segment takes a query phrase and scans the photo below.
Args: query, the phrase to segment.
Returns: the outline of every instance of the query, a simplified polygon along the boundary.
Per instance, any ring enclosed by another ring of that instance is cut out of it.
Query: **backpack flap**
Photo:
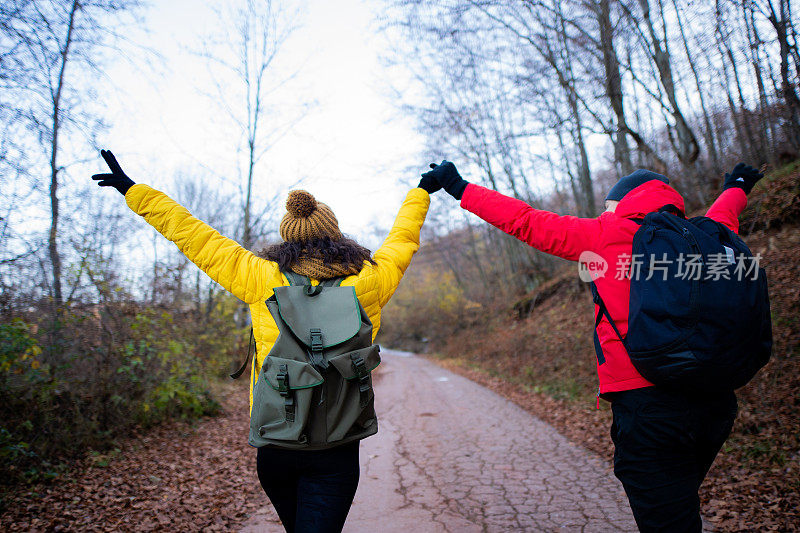
[[[307,346],[312,345],[312,330],[319,330],[321,335],[322,348],[328,348],[339,344],[355,336],[361,327],[360,309],[354,287],[326,287],[322,288],[307,286],[286,286],[275,288],[274,292],[280,317],[289,327],[294,335]]]
[[[262,369],[263,376],[269,384],[275,390],[280,390],[284,383],[290,389],[302,389],[314,387],[323,383],[324,379],[320,373],[311,365],[305,362],[269,356],[268,355]],[[280,376],[284,373],[287,375],[285,379]],[[282,367],[286,367],[284,371]]]
[[[379,345],[376,344],[369,347],[356,350],[333,357],[329,361],[346,380],[352,380],[360,377],[364,372],[368,374],[378,367],[381,361],[379,354]]]
[[[327,416],[327,423],[330,434],[330,440],[334,441],[345,438],[352,431],[360,432],[365,431],[370,434],[377,430],[373,401],[374,395],[372,388],[371,372],[380,364],[379,345],[373,345],[368,347],[346,352],[330,359],[331,366],[340,374],[344,381],[337,394],[337,401],[335,405],[329,405]]]
[[[305,433],[313,403],[313,396],[320,386],[324,384],[324,380],[320,373],[310,364],[300,361],[267,355],[257,381],[253,389],[253,404],[251,413],[249,443],[255,447],[279,443],[301,446],[306,445],[308,438]]]

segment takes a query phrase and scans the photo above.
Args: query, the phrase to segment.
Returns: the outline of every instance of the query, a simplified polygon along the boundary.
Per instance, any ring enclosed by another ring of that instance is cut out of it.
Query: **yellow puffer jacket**
[[[129,189],[125,196],[128,206],[168,239],[175,243],[185,256],[227,290],[250,306],[252,321],[257,348],[257,359],[251,371],[250,390],[250,408],[252,409],[252,389],[264,359],[271,349],[278,336],[278,330],[264,302],[272,295],[274,287],[288,285],[277,264],[257,256],[233,240],[225,237],[205,223],[194,217],[183,207],[163,193],[142,184],[136,184]],[[343,279],[341,286],[354,286],[357,297],[373,323],[373,340],[378,333],[381,322],[381,311],[393,294],[419,245],[420,231],[425,219],[430,202],[429,194],[424,189],[416,188],[410,191],[403,203],[387,238],[373,256],[375,264],[366,263],[360,273]]]

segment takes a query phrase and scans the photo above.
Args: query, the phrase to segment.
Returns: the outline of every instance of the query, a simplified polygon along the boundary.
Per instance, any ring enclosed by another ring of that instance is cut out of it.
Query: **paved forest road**
[[[416,356],[383,349],[381,371],[375,381],[377,409],[380,427],[378,434],[361,442],[361,482],[344,531],[390,533],[532,531],[636,531],[635,525],[621,485],[615,479],[609,465],[586,450],[569,442],[551,427],[495,393]],[[243,531],[248,533],[282,531],[275,523],[272,509],[255,514]]]

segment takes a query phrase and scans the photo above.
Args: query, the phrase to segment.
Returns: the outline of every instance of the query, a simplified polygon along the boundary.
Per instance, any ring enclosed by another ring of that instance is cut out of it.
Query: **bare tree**
[[[678,0],[673,0],[673,4],[676,16],[676,20],[679,30],[688,64],[693,76],[698,97],[703,115],[703,121],[705,129],[703,133],[712,164],[712,169],[718,174],[721,170],[721,166],[719,161],[718,150],[707,102],[707,96],[704,88],[701,82],[700,75],[687,36],[681,7]]]
[[[60,176],[64,169],[61,159],[61,137],[66,130],[86,131],[99,121],[85,112],[85,104],[92,99],[86,84],[78,83],[80,71],[84,77],[99,72],[98,51],[113,33],[113,14],[136,7],[139,0],[13,0],[5,3],[0,14],[0,28],[4,42],[3,49],[5,53],[0,63],[0,78],[7,92],[13,110],[4,120],[23,120],[36,135],[48,167],[48,189],[50,204],[50,227],[47,240],[52,284],[51,295],[57,307],[65,301],[62,286],[62,263],[59,245],[61,218],[59,196]],[[6,122],[4,128],[15,127]]]
[[[275,143],[303,119],[312,105],[311,101],[293,101],[289,107],[282,101],[274,100],[273,95],[295,79],[297,71],[288,72],[277,70],[277,62],[287,42],[297,29],[298,11],[289,11],[280,1],[244,0],[240,6],[220,11],[222,33],[213,40],[218,42],[215,47],[206,49],[203,56],[209,60],[211,68],[221,67],[221,74],[216,75],[217,94],[213,95],[214,101],[220,103],[241,136],[236,148],[240,158],[237,171],[240,175],[240,186],[242,190],[242,220],[240,238],[244,247],[250,248],[260,234],[259,227],[276,206],[277,198],[276,194],[266,200],[261,210],[253,210],[253,194],[257,167]]]
[[[644,24],[647,34],[643,33],[643,41],[647,47],[658,74],[658,77],[669,105],[669,112],[675,124],[666,123],[677,157],[684,165],[689,166],[696,160],[699,154],[699,145],[694,134],[685,117],[678,101],[673,72],[671,56],[668,45],[667,30],[667,23],[663,13],[663,4],[658,0],[662,31],[661,35],[657,34],[649,0],[638,0],[641,11],[641,18],[635,16],[632,10],[627,10],[628,14],[638,22]],[[673,129],[677,139],[673,139]]]
[[[392,0],[388,18],[395,20],[405,41],[394,62],[406,66],[420,86],[424,103],[404,101],[403,112],[417,117],[428,138],[426,154],[454,154],[474,181],[549,209],[594,216],[596,181],[643,166],[673,176],[690,210],[701,206],[717,189],[721,171],[737,157],[760,164],[789,135],[775,132],[797,122],[776,114],[787,108],[784,87],[795,83],[790,74],[800,65],[789,0],[718,0],[712,3],[667,0]],[[463,256],[478,264],[454,274],[455,281],[492,288],[503,272],[519,278],[508,285],[524,287],[539,259],[525,256],[488,231],[458,224],[452,228],[464,244]],[[764,39],[765,34],[776,34],[774,19],[787,38]],[[457,250],[447,250],[447,262],[459,262]],[[484,246],[493,253],[488,261],[480,257]]]
[[[243,0],[237,5],[219,10],[220,34],[210,39],[216,46],[206,48],[203,55],[216,79],[216,93],[211,99],[221,105],[237,132],[236,146],[238,183],[241,199],[242,216],[237,236],[244,247],[250,249],[258,240],[266,235],[265,222],[272,219],[278,205],[279,193],[275,187],[264,186],[266,178],[257,178],[257,169],[276,142],[294,128],[306,115],[312,105],[310,101],[295,100],[289,105],[273,97],[296,78],[297,71],[279,71],[278,64],[282,51],[298,27],[298,7],[291,11],[281,1],[265,0]],[[254,186],[257,180],[262,184],[257,189],[268,193],[260,197],[261,209],[254,209]],[[242,306],[237,321],[243,327],[249,316],[246,306]],[[208,302],[212,302],[213,296],[209,289]]]
[[[487,72],[490,68],[497,73],[493,88],[482,84],[449,85],[443,88],[446,98],[454,99],[453,93],[474,95],[479,99],[485,99],[487,94],[507,92],[503,80],[509,80],[521,97],[514,104],[521,109],[527,109],[526,119],[513,126],[513,135],[532,136],[547,134],[543,131],[540,110],[529,112],[548,98],[522,99],[541,93],[540,89],[545,79],[556,79],[555,89],[565,97],[557,100],[570,118],[566,125],[572,140],[565,157],[575,160],[575,183],[576,205],[582,214],[595,214],[594,197],[589,158],[586,147],[584,115],[589,109],[584,96],[580,94],[573,63],[573,42],[564,34],[565,20],[558,2],[522,4],[498,1],[479,2],[473,0],[448,7],[434,7],[450,17],[449,23],[458,26],[457,31],[444,33],[442,13],[430,18],[434,23],[419,16],[404,23],[407,28],[429,34],[441,49],[437,57],[439,62],[453,60],[448,66],[451,79],[462,78],[466,68],[477,68]],[[476,113],[474,109],[463,115],[494,125],[509,116],[509,109],[498,110],[484,105],[484,109],[492,109],[498,116]],[[490,146],[496,155],[501,143],[492,142]]]
[[[606,93],[617,120],[617,131],[613,139],[615,157],[619,165],[622,174],[628,174],[633,170],[627,140],[627,122],[624,109],[624,98],[619,63],[614,46],[614,27],[611,18],[610,0],[600,0],[595,7],[600,37],[600,46],[602,54],[606,83]]]
[[[796,150],[800,150],[800,98],[795,88],[800,77],[800,61],[798,61],[798,48],[797,37],[791,17],[791,0],[777,0],[777,9],[774,0],[754,0],[753,2],[765,16],[774,29],[779,46],[780,66],[781,94],[785,110],[787,137],[790,143]],[[790,59],[793,55],[795,59],[795,66],[794,73],[790,72]],[[794,38],[794,42],[789,41]]]

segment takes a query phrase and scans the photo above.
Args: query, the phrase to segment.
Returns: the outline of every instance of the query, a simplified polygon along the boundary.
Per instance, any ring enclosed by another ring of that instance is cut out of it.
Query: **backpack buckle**
[[[323,348],[322,334],[321,329],[316,328],[310,329],[311,350],[317,352],[322,352]]]
[[[371,388],[369,377],[369,372],[367,371],[365,362],[363,358],[355,354],[350,355],[354,371],[359,382],[359,391],[361,394],[361,399],[362,407],[368,401],[367,394]]]
[[[286,397],[290,391],[289,383],[288,368],[286,364],[280,365],[278,374],[276,376],[278,383],[278,391],[282,397]]]
[[[323,356],[323,338],[321,329],[317,328],[310,328],[310,347],[311,349],[309,354],[313,365],[317,368],[323,370],[327,369],[329,365]]]
[[[287,422],[294,422],[295,418],[295,401],[289,383],[288,366],[285,364],[281,364],[276,378],[278,382],[278,392],[284,399],[285,416]]]
[[[285,417],[287,422],[294,422],[295,418],[295,403],[293,395],[289,395],[284,398]]]

